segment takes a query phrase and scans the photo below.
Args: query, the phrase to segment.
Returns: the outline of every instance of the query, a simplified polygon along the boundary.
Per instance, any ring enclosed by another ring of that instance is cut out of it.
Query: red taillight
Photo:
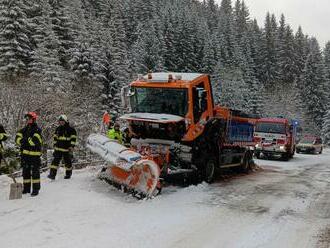
[[[254,142],[257,143],[261,142],[262,138],[260,137],[254,137]]]
[[[277,139],[277,144],[282,145],[286,143],[286,140],[284,139]]]

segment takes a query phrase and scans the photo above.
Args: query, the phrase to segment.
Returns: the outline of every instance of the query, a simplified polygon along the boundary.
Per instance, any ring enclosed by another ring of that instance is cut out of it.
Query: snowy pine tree
[[[34,61],[31,65],[31,75],[35,78],[41,83],[42,83],[47,87],[58,87],[60,82],[64,82],[67,77],[64,69],[61,65],[57,52],[59,46],[59,42],[55,34],[51,28],[51,23],[45,19],[45,33],[43,39],[43,41],[39,41],[40,43],[33,56]]]
[[[138,38],[136,42],[133,47],[133,52],[132,52],[136,66],[135,67],[135,72],[138,73],[143,74],[149,71],[163,71],[164,65],[163,57],[161,53],[162,49],[162,43],[157,36],[157,32],[152,22],[148,25],[148,29],[143,26],[138,27],[139,33]]]
[[[262,47],[264,58],[263,56],[262,73],[262,80],[266,86],[269,86],[275,83],[277,80],[278,73],[277,68],[277,57],[276,48],[277,42],[276,44],[277,39],[276,35],[277,27],[275,17],[270,15],[268,12],[266,18],[265,23],[265,27],[263,35],[263,47]]]
[[[313,122],[306,124],[307,128],[312,132],[320,133],[322,126],[323,119],[325,112],[326,103],[325,84],[326,80],[325,79],[323,59],[320,50],[317,40],[313,37],[310,41],[310,53],[307,58],[304,70],[302,77],[301,86],[301,90],[300,94],[303,99],[305,99],[303,103],[305,117]]]
[[[215,43],[216,45],[216,37],[208,32],[208,29],[205,29],[206,33],[204,43],[203,51],[202,66],[201,71],[207,73],[212,74],[215,66],[217,63],[216,48]]]
[[[280,82],[284,85],[292,85],[295,79],[294,75],[295,71],[295,57],[296,55],[294,49],[294,37],[293,32],[290,26],[285,23],[285,18],[283,14],[281,15],[280,24],[278,30],[278,36],[277,34],[278,44],[276,47],[277,51],[276,50],[277,56],[277,62],[279,75],[278,76]]]
[[[322,135],[324,140],[323,139],[324,144],[330,145],[330,110],[329,108],[325,115],[323,121]]]
[[[217,38],[219,41],[217,49],[217,53],[219,57],[224,65],[229,67],[237,65],[237,61],[239,60],[239,54],[237,54],[238,48],[238,44],[236,43],[235,34],[234,22],[232,5],[230,0],[222,0],[220,6],[219,15],[219,24],[217,28]]]
[[[92,61],[90,52],[88,48],[87,44],[80,44],[80,46],[73,49],[72,54],[72,59],[70,60],[71,70],[73,70],[74,74],[75,81],[81,84],[82,88],[83,87],[87,84],[94,79],[94,75]]]
[[[295,40],[294,44],[295,44],[294,48],[295,54],[295,65],[294,67],[296,71],[295,72],[295,79],[298,80],[302,73],[304,68],[305,62],[307,58],[308,42],[305,35],[303,34],[302,30],[303,29],[299,26],[298,30],[295,35]]]
[[[32,49],[32,44],[30,34],[30,28],[25,11],[25,6],[21,0],[9,1],[11,0],[0,0],[0,25],[1,29],[0,36],[0,75],[12,80],[21,76],[25,76],[28,72],[28,66],[31,61]]]
[[[249,46],[251,50],[250,52],[251,58],[253,61],[253,68],[255,77],[261,82],[263,75],[262,65],[263,63],[263,50],[261,49],[263,44],[261,43],[263,42],[262,37],[262,32],[259,27],[257,21],[254,19],[252,23],[249,26],[248,34],[250,44]]]
[[[71,50],[74,46],[74,38],[73,36],[75,32],[73,30],[73,25],[68,16],[67,17],[68,13],[66,12],[67,8],[65,4],[64,5],[64,0],[49,0],[51,8],[50,13],[50,17],[52,24],[52,28],[60,44],[60,48],[58,50],[59,57],[61,62],[61,64],[64,68],[68,69],[70,68],[69,64],[69,60],[71,59]]]
[[[330,42],[327,42],[323,52],[324,57],[325,75],[325,80],[326,80],[325,84],[325,89],[329,89],[330,87]],[[328,106],[330,106],[330,92],[326,90],[328,102]]]

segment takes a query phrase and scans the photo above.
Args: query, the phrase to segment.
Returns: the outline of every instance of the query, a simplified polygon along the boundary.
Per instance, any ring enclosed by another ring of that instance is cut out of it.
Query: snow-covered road
[[[330,150],[321,155],[296,155],[294,159],[288,162],[276,161],[256,160],[261,169],[247,175],[240,175],[228,173],[219,177],[213,185],[204,184],[183,188],[171,186],[164,189],[162,194],[154,199],[139,201],[114,189],[110,186],[96,179],[98,168],[92,167],[74,172],[72,180],[63,180],[63,171],[55,182],[48,181],[43,173],[42,190],[38,197],[23,196],[22,200],[7,201],[10,180],[0,175],[0,247],[9,248],[48,247],[46,248],[71,247],[87,248],[95,247],[236,247],[329,247],[330,221]]]

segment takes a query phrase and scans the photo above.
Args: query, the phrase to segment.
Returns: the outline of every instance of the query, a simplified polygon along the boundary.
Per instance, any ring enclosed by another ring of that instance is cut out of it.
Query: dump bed
[[[253,142],[254,125],[252,123],[233,120],[232,120],[229,126],[227,135],[229,143],[230,142]]]
[[[254,146],[253,138],[254,134],[254,128],[257,118],[253,116],[250,116],[242,112],[233,110],[226,108],[217,106],[215,109],[215,116],[222,119],[226,122],[226,130],[225,145],[246,146]]]

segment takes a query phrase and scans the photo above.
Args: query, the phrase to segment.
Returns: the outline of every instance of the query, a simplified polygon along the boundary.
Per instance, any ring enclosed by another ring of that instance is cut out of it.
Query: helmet
[[[36,121],[37,117],[38,117],[36,113],[34,112],[28,112],[25,116],[25,118],[28,118],[34,120],[32,121]]]
[[[63,121],[68,122],[68,120],[67,116],[63,114],[64,115],[60,115],[58,118],[58,121]]]

